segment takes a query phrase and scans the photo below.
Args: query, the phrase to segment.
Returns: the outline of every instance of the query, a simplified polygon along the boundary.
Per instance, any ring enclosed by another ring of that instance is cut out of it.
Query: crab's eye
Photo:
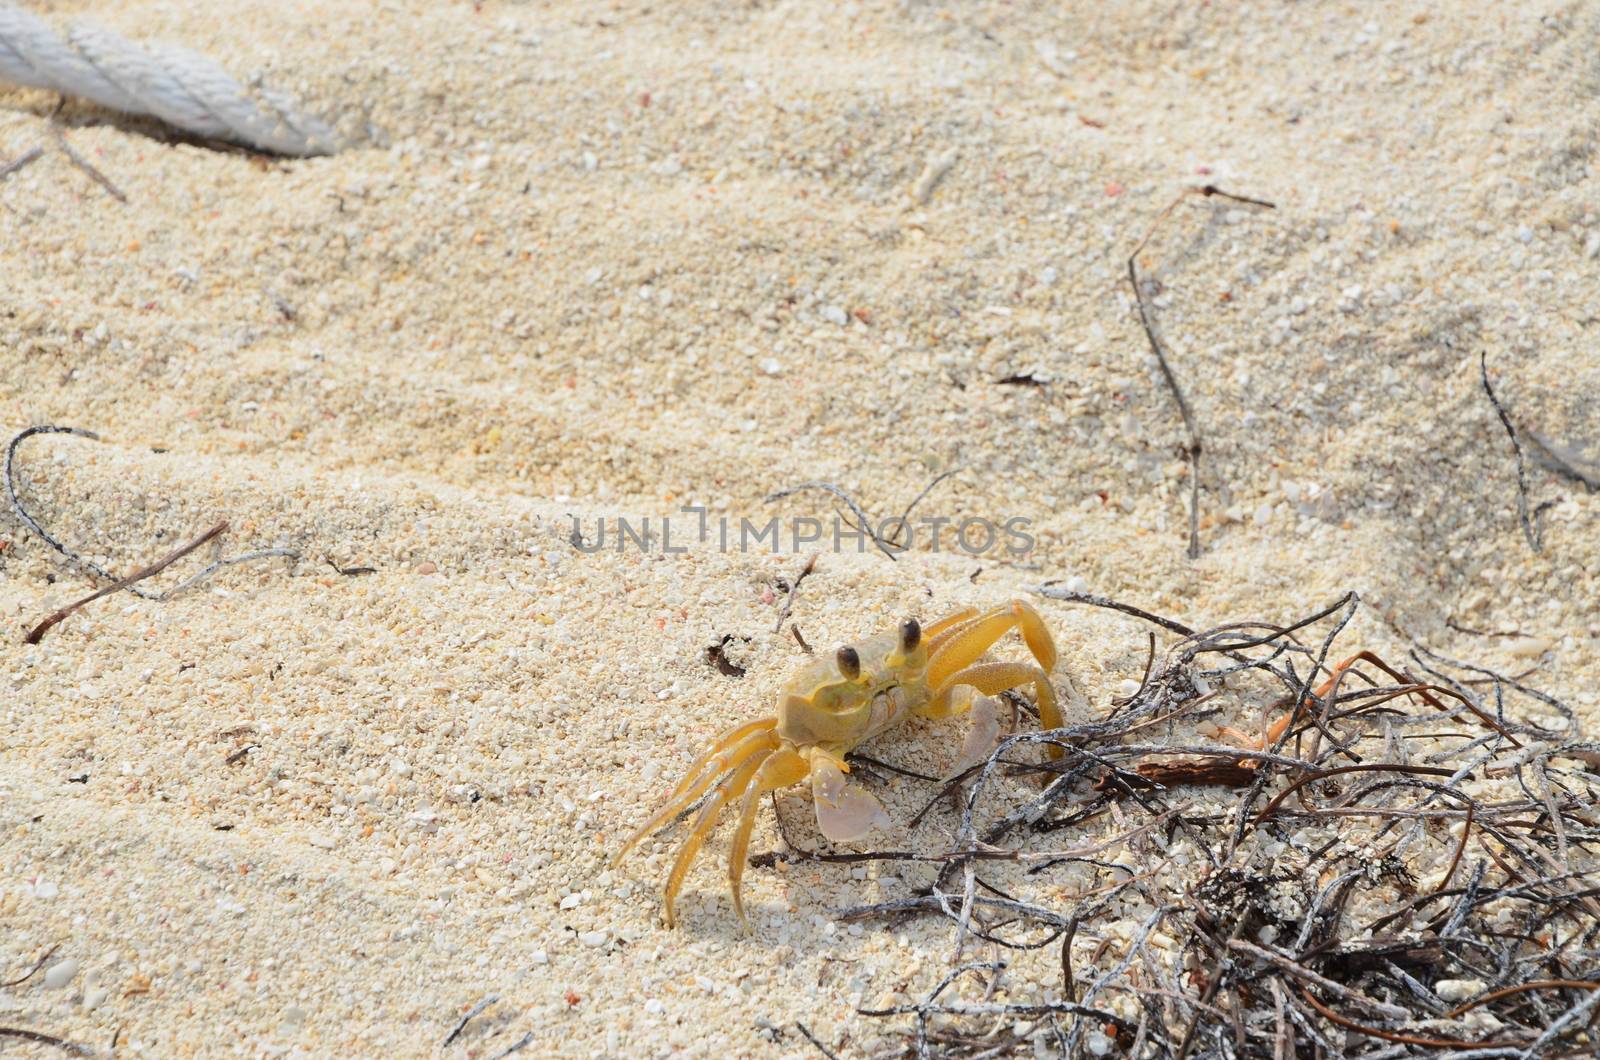
[[[861,664],[858,652],[853,647],[846,645],[839,648],[836,655],[836,661],[839,671],[846,679],[855,680],[859,678],[861,670]]]
[[[900,639],[900,648],[902,653],[909,654],[919,645],[922,633],[919,623],[913,618],[909,618],[901,624],[899,629]]]

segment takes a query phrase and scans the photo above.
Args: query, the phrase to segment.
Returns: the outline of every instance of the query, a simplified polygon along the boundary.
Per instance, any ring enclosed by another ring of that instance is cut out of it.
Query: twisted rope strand
[[[153,116],[170,125],[205,138],[224,140],[287,156],[329,155],[339,149],[339,138],[332,128],[320,119],[301,110],[288,95],[262,88],[250,94],[223,68],[211,58],[173,45],[136,43],[97,27],[77,23],[62,35],[43,20],[11,4],[0,2],[0,80],[80,97],[119,112]]]

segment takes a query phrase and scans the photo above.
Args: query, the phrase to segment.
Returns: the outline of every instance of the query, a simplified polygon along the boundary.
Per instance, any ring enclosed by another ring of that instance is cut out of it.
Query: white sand
[[[953,554],[824,555],[793,615],[818,647],[1061,577],[1200,626],[1239,618],[1290,619],[1357,589],[1367,605],[1340,644],[1405,659],[1398,626],[1437,650],[1528,676],[1592,718],[1599,700],[1600,503],[1576,484],[1530,466],[1531,501],[1553,501],[1537,556],[1518,529],[1512,448],[1479,387],[1480,350],[1514,419],[1563,444],[1600,449],[1600,218],[1592,172],[1600,94],[1600,17],[1571,4],[1523,2],[1425,16],[1415,7],[1172,5],[859,4],[387,3],[172,5],[123,1],[35,7],[190,46],[292,91],[379,140],[327,160],[271,162],[169,142],[154,127],[69,108],[71,141],[128,194],[121,206],[55,152],[0,183],[0,423],[79,425],[106,440],[33,439],[21,453],[23,497],[53,531],[111,569],[125,573],[226,516],[225,554],[291,544],[305,557],[234,568],[169,603],[105,599],[25,647],[26,629],[93,585],[5,513],[0,520],[5,697],[0,706],[0,982],[19,976],[52,944],[67,985],[0,989],[0,1020],[134,1055],[423,1055],[480,996],[502,996],[451,1050],[488,1057],[535,1029],[528,1055],[816,1056],[792,1025],[855,1057],[890,1028],[853,1010],[919,997],[949,969],[948,925],[834,926],[830,910],[906,890],[834,864],[747,874],[755,937],[740,936],[722,883],[723,838],[713,839],[687,886],[677,932],[657,919],[670,835],[609,872],[607,855],[716,730],[765,713],[801,651],[772,628],[796,555],[576,553],[568,517],[661,516],[696,501],[735,518],[827,512],[819,497],[763,504],[770,490],[814,478],[841,483],[878,515],[898,511],[940,470],[967,467],[924,502],[927,515],[1029,518],[1039,545],[1023,566]],[[1181,188],[1207,182],[1278,203],[1270,214],[1199,200],[1179,206],[1146,256],[1158,318],[1204,434],[1202,558],[1187,561],[1183,433],[1131,308],[1124,258]],[[1051,604],[1044,608],[1095,711],[1144,664],[1144,628],[1117,616]],[[44,93],[0,90],[0,161],[49,142]],[[949,762],[965,730],[955,722],[916,725],[877,748],[893,761]],[[1054,951],[1015,958],[1008,997],[1060,987]],[[709,667],[703,650],[727,633],[747,677]],[[885,798],[903,823],[927,792],[906,782]],[[941,849],[950,821],[887,840]],[[956,153],[924,204],[907,193]],[[811,840],[803,802],[787,797],[787,818]],[[766,809],[752,849],[779,843]],[[1030,372],[1048,387],[995,385]]]

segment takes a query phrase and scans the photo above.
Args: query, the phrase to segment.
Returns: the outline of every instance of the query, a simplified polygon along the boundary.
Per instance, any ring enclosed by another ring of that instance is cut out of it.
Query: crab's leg
[[[734,730],[721,740],[693,767],[661,808],[627,839],[610,863],[614,866],[643,838],[670,821],[696,800],[715,779],[725,771],[741,764],[753,755],[771,748],[775,738],[772,719]],[[723,742],[745,733],[742,739],[718,751]]]
[[[1015,600],[999,606],[941,632],[930,644],[928,680],[931,687],[941,687],[950,675],[974,662],[1012,628],[1019,628],[1028,647],[1041,667],[1048,673],[1056,667],[1057,653],[1053,640],[1041,616],[1026,602]]]
[[[732,842],[728,867],[728,877],[734,906],[745,929],[750,930],[742,901],[742,881],[752,829],[761,798],[766,793],[795,784],[807,777],[810,767],[806,759],[791,749],[784,748],[763,761],[755,776],[753,784],[745,793],[738,823]]]
[[[968,607],[953,613],[925,627],[922,632],[923,639],[931,651],[936,649],[941,641],[950,631],[977,616],[979,612],[974,608]]]
[[[674,910],[675,900],[688,870],[706,838],[714,828],[719,814],[727,803],[747,789],[760,766],[772,754],[770,741],[768,746],[761,749],[718,786],[697,815],[673,865],[664,888],[664,915],[666,926],[670,928],[674,925]]]
[[[1034,688],[1042,729],[1061,728],[1062,718],[1048,674],[1041,668],[1032,664],[1011,662],[977,663],[953,674],[937,688],[927,704],[917,712],[933,719],[949,717],[964,711],[971,706],[971,697],[959,690],[968,685],[984,695],[995,695],[1031,682]],[[1060,748],[1051,748],[1054,754],[1059,756]]]
[[[765,718],[744,724],[720,734],[688,768],[679,784],[668,797],[668,801],[674,800],[697,779],[702,769],[716,757],[734,748],[755,733],[775,728],[777,719]],[[727,765],[716,767],[715,772],[721,772]]]
[[[1032,681],[1043,728],[1059,728],[1063,721],[1047,674],[1056,667],[1057,650],[1042,617],[1024,601],[1013,601],[943,630],[937,641],[932,642],[927,681],[934,694],[919,713],[929,717],[946,717],[967,709],[968,700],[951,695],[959,685],[970,685],[986,695],[993,695]],[[1011,628],[1018,628],[1039,666],[1013,663],[973,664]],[[1061,748],[1050,747],[1051,758],[1061,756]]]

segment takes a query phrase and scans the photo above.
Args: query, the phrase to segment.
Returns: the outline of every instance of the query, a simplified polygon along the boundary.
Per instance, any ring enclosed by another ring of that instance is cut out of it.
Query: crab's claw
[[[858,785],[849,782],[844,772],[831,760],[822,759],[813,762],[811,777],[817,823],[824,836],[832,842],[852,842],[863,838],[875,828],[886,828],[892,824],[892,819],[878,800]]]
[[[971,701],[969,730],[954,772],[960,773],[987,761],[993,751],[1000,732],[999,712],[1000,704],[994,697],[975,694]]]

